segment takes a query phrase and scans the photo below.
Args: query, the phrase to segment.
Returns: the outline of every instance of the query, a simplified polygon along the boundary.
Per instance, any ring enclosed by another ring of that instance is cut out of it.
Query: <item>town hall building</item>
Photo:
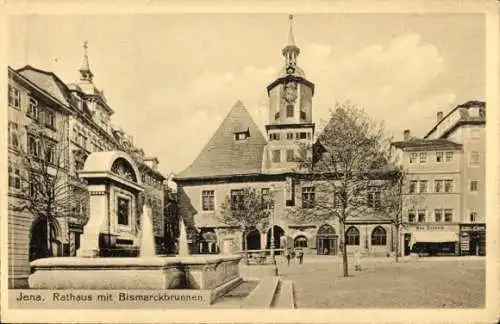
[[[188,237],[190,244],[191,253],[232,253],[243,250],[244,239],[241,232],[219,221],[222,203],[228,197],[232,198],[242,194],[243,188],[250,187],[259,190],[262,196],[271,196],[274,204],[269,227],[255,229],[247,235],[248,250],[269,249],[271,242],[275,242],[275,248],[291,247],[302,248],[312,253],[333,255],[340,254],[339,223],[333,212],[331,219],[315,222],[299,222],[291,215],[305,209],[314,208],[317,192],[314,181],[307,178],[307,171],[300,168],[297,161],[303,158],[312,158],[312,149],[304,149],[313,146],[316,137],[313,119],[313,101],[315,86],[307,77],[296,61],[301,51],[295,44],[291,15],[288,42],[283,49],[284,64],[273,81],[267,86],[269,114],[268,122],[265,126],[266,134],[262,134],[257,125],[242,102],[236,102],[212,137],[191,164],[174,178],[177,184],[179,216],[184,219],[189,229]],[[393,228],[389,216],[373,211],[354,219],[347,219],[345,228],[348,253],[357,247],[365,254],[387,255],[394,250]]]

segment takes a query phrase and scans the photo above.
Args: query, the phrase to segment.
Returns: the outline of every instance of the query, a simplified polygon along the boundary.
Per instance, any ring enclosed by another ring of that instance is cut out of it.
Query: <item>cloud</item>
[[[450,104],[455,95],[451,93],[433,93],[433,83],[437,76],[444,70],[445,66],[443,59],[434,45],[423,42],[420,35],[414,33],[395,37],[389,44],[376,44],[363,47],[354,52],[333,52],[334,47],[324,44],[313,44],[304,50],[304,55],[312,54],[313,60],[303,59],[303,67],[311,81],[317,83],[317,90],[314,105],[314,112],[317,122],[322,118],[328,118],[328,110],[334,106],[335,101],[343,101],[348,99],[364,108],[370,115],[379,120],[391,118],[384,123],[393,131],[418,125],[417,133],[432,125],[416,122],[422,120],[436,109],[446,110],[447,106],[440,106]]]
[[[455,95],[445,89],[441,92],[433,89],[433,81],[446,67],[435,46],[425,43],[417,33],[397,37],[387,44],[374,44],[349,52],[335,52],[335,47],[328,44],[312,44],[304,48],[298,62],[305,72],[308,79],[316,84],[315,97],[313,103],[313,117],[320,127],[321,121],[328,118],[329,109],[334,107],[334,102],[348,99],[364,108],[374,119],[384,120],[388,130],[398,136],[402,129],[411,128],[414,135],[421,135],[432,126],[436,110],[446,110],[455,99]],[[145,95],[143,106],[144,116],[137,118],[127,131],[133,134],[141,133],[139,145],[144,147],[146,151],[159,156],[162,166],[162,170],[180,172],[191,163],[215,131],[236,100],[242,100],[263,133],[268,116],[266,87],[274,78],[279,67],[246,66],[236,71],[204,71],[194,78],[166,88],[164,92]]]

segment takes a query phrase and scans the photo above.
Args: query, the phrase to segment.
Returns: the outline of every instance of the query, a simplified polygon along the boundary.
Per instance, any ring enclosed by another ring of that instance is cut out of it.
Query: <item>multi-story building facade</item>
[[[37,235],[42,225],[29,210],[28,206],[32,198],[36,193],[29,179],[32,175],[45,171],[58,173],[58,179],[67,180],[68,174],[67,156],[60,150],[67,145],[66,128],[71,110],[66,98],[57,96],[11,68],[8,69],[8,192],[9,264],[9,284],[14,286],[25,282],[30,272],[29,261],[37,256],[36,247],[45,238],[43,234]],[[54,163],[43,170],[35,162],[46,153],[53,156],[46,159]],[[61,254],[65,240],[61,235],[59,238],[54,237],[50,244],[54,244],[54,250]],[[64,224],[64,220],[60,218],[61,228]],[[26,163],[26,159],[29,159],[35,163]],[[55,162],[56,156],[59,161]]]
[[[241,232],[220,222],[221,205],[226,199],[237,200],[243,189],[249,187],[256,189],[264,196],[271,196],[275,203],[268,228],[254,228],[246,237],[249,250],[268,249],[274,240],[276,247],[301,247],[319,254],[337,254],[340,248],[339,227],[338,219],[332,211],[331,217],[309,222],[297,221],[296,213],[306,209],[313,209],[320,194],[317,190],[319,182],[308,176],[308,170],[301,168],[299,160],[312,157],[312,146],[315,136],[315,125],[312,121],[314,84],[307,79],[304,72],[296,63],[300,50],[295,44],[291,24],[288,42],[282,52],[285,61],[276,78],[267,88],[269,100],[269,123],[265,125],[267,138],[263,135],[243,104],[238,100],[207,144],[190,166],[175,177],[178,189],[179,214],[194,231],[190,240],[192,253],[230,253],[242,249],[245,241]],[[345,240],[349,251],[356,247],[367,253],[385,255],[393,250],[392,226],[389,217],[370,209],[361,217],[347,219]]]
[[[88,156],[94,152],[107,151],[125,151],[135,160],[140,171],[144,188],[144,196],[152,210],[154,233],[158,249],[163,246],[165,217],[164,205],[165,178],[158,170],[158,159],[146,156],[143,150],[136,147],[131,137],[118,128],[111,125],[111,117],[114,111],[107,102],[102,92],[97,89],[93,81],[93,74],[90,69],[86,50],[80,70],[80,81],[67,85],[53,73],[27,66],[17,70],[9,69],[9,140],[11,144],[9,150],[9,195],[12,202],[9,212],[10,271],[11,285],[16,286],[18,282],[26,281],[29,274],[30,248],[35,233],[32,229],[33,217],[28,211],[16,209],[17,200],[22,199],[20,176],[23,172],[16,161],[20,157],[16,152],[16,145],[23,146],[27,153],[36,148],[36,139],[29,133],[30,125],[44,126],[45,132],[56,141],[59,154],[64,155],[64,175],[70,194],[68,201],[71,207],[64,217],[58,220],[61,229],[57,239],[59,246],[56,254],[63,256],[74,256],[80,245],[80,237],[89,218],[89,196],[86,185],[78,178],[78,173],[83,167]],[[135,247],[127,246],[128,240],[122,240],[124,244],[112,247],[121,250],[130,250],[135,253]]]
[[[410,130],[405,130],[405,140],[393,143],[398,153],[398,159],[407,173],[405,195],[405,205],[403,209],[403,219],[406,225],[401,239],[405,248],[402,252],[409,253],[414,244],[423,243],[417,251],[428,253],[467,254],[481,255],[485,253],[485,146],[485,102],[470,101],[456,107],[444,116],[442,112],[438,112],[435,126],[422,139],[410,138]]]

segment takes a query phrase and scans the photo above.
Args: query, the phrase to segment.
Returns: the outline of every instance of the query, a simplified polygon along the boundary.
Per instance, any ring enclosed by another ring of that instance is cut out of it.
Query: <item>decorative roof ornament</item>
[[[300,50],[295,44],[295,42],[293,32],[293,15],[289,15],[290,26],[289,27],[289,33],[287,46],[283,48],[282,53],[283,56],[285,57],[287,69],[288,71],[288,67],[295,67],[296,65],[296,57],[300,54]]]
[[[84,40],[83,44],[84,52],[84,56],[82,64],[79,70],[79,71],[81,75],[81,80],[92,82],[93,76],[93,74],[90,69],[88,55],[87,51],[88,47],[88,42]]]

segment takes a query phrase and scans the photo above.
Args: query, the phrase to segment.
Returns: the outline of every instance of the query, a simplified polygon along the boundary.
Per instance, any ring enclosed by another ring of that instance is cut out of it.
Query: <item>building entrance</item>
[[[248,233],[247,238],[248,250],[260,250],[261,248],[261,236],[260,232],[256,229],[255,229]]]
[[[337,251],[338,243],[337,245],[338,237],[335,232],[335,229],[331,225],[325,224],[318,229],[317,238],[317,254],[322,255],[336,255]]]

